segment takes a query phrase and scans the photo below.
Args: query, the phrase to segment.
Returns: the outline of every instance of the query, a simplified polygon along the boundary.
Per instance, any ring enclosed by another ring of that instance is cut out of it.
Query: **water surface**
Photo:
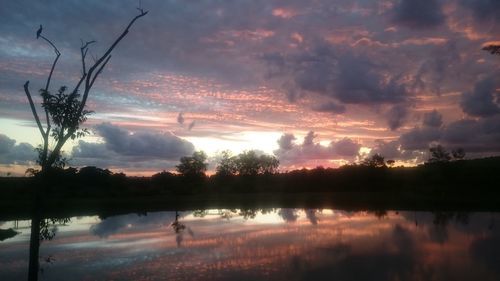
[[[324,209],[266,209],[262,210],[198,210],[186,212],[161,212],[122,215],[100,218],[96,216],[74,217],[65,225],[56,225],[56,235],[51,241],[42,241],[40,249],[40,280],[289,280],[500,280],[500,268],[497,257],[500,253],[500,221],[497,213],[411,212],[384,211],[372,212],[353,212]],[[15,228],[20,234],[0,242],[0,280],[26,280],[29,248],[29,221],[0,222],[1,229]]]

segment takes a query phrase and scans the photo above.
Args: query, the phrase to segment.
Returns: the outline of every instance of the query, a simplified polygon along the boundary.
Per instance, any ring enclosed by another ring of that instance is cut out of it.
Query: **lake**
[[[48,231],[55,231],[54,239],[42,241],[40,248],[40,280],[306,280],[500,280],[500,217],[498,213],[421,212],[405,211],[349,211],[325,209],[276,209],[251,210],[229,209],[198,210],[178,212],[156,212],[103,217],[93,216],[71,217],[68,222],[50,225]],[[0,280],[27,280],[30,230],[28,220],[0,222],[0,229],[14,228],[19,234],[0,242]]]

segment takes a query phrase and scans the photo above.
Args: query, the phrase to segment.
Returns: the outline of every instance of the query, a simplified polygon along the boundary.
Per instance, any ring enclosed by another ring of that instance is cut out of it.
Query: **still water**
[[[54,239],[41,242],[40,249],[40,280],[306,280],[500,280],[500,214],[493,213],[413,212],[396,211],[358,212],[324,209],[263,209],[257,210],[198,210],[186,212],[159,212],[102,217],[95,216],[73,217],[67,223],[51,226],[57,229]],[[29,248],[29,221],[0,222],[0,229],[14,228],[19,234],[0,242],[0,280],[26,280]]]

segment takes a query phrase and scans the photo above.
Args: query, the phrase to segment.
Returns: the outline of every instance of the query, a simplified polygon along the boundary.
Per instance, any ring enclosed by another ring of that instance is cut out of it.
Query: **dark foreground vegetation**
[[[500,156],[482,159],[427,163],[416,167],[388,167],[384,165],[348,165],[336,169],[319,167],[311,170],[299,170],[283,173],[262,173],[239,175],[218,174],[208,177],[203,174],[193,175],[174,174],[169,172],[162,172],[149,177],[128,177],[123,173],[114,174],[109,171],[93,167],[85,167],[78,170],[71,168],[54,171],[50,174],[51,185],[44,187],[44,210],[51,212],[85,209],[106,210],[118,212],[123,211],[166,209],[175,210],[214,207],[240,207],[245,204],[257,207],[267,207],[278,204],[282,207],[334,207],[353,208],[370,207],[388,209],[418,209],[467,208],[488,210],[500,208]],[[24,212],[29,214],[34,192],[37,188],[41,188],[38,177],[12,178],[0,178],[1,193],[0,212],[4,214]]]

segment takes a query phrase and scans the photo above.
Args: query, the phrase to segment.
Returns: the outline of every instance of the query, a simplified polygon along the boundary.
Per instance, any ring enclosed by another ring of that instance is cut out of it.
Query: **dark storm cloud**
[[[403,149],[408,150],[427,150],[430,145],[434,142],[438,142],[449,149],[461,147],[467,152],[478,153],[482,153],[486,152],[493,153],[500,151],[500,114],[492,117],[477,120],[471,119],[466,119],[455,121],[445,126],[439,127],[417,127],[408,132],[401,135],[399,140]]]
[[[441,3],[437,0],[416,1],[412,0],[401,0],[394,6],[394,14],[392,20],[396,23],[407,27],[414,28],[430,28],[438,26],[443,23],[445,17],[442,10]]]
[[[137,132],[132,134],[121,128],[108,123],[103,123],[95,127],[97,130],[104,139],[106,143],[106,147],[118,154],[128,156],[162,159],[174,159],[176,160],[183,156],[191,154],[194,150],[193,144],[170,133]]]
[[[440,139],[442,132],[438,128],[428,127],[421,128],[415,128],[408,132],[401,135],[399,139],[403,149],[408,150],[427,150],[430,144],[431,143]]]
[[[117,156],[113,152],[108,149],[105,143],[90,143],[80,140],[77,145],[72,150],[72,157],[77,158],[112,158],[109,156]]]
[[[456,82],[458,78],[463,72],[463,67],[461,64],[463,59],[460,55],[460,50],[458,46],[458,42],[456,40],[450,39],[446,44],[434,46],[426,57],[421,63],[415,76],[412,88],[419,90],[431,90],[437,94],[441,94],[442,88],[449,83],[445,83],[446,79],[451,79]]]
[[[442,114],[437,111],[438,110],[432,110],[434,111],[424,113],[422,122],[424,126],[431,127],[440,127],[442,124],[443,123],[442,118]]]
[[[368,57],[347,52],[336,53],[329,43],[324,42],[318,44],[314,47],[297,55],[283,56],[263,56],[262,58],[273,72],[274,76],[278,76],[278,69],[281,76],[292,79],[284,83],[283,87],[287,92],[289,100],[294,101],[305,93],[310,92],[333,98],[342,103],[371,105],[376,104],[390,104],[406,102],[409,97],[405,84],[401,82],[399,75],[394,75],[387,79],[381,73],[383,67],[371,61]],[[318,107],[319,111],[331,110],[337,113],[342,113],[346,109],[340,104],[331,103]]]
[[[28,164],[34,162],[37,158],[37,154],[34,148],[31,144],[25,143],[16,143],[16,141],[3,134],[0,134],[0,164]]]
[[[345,112],[346,111],[346,107],[345,106],[333,101],[329,101],[331,102],[324,103],[313,108],[313,110],[321,112],[330,112],[336,114],[341,114]]]
[[[500,21],[500,2],[495,0],[460,0],[459,2],[465,7],[471,10],[476,20],[481,21],[493,20],[497,22]]]
[[[462,93],[460,104],[464,112],[472,116],[482,117],[491,116],[500,113],[500,105],[497,103],[500,102],[500,93],[496,89],[498,84],[494,78],[487,78],[477,82],[474,86],[473,90],[469,92]]]
[[[391,130],[396,130],[402,126],[408,114],[408,110],[407,110],[406,106],[401,105],[398,105],[394,106],[388,111],[387,116],[387,121],[388,125]]]
[[[132,156],[119,154],[109,149],[105,143],[91,143],[79,140],[78,145],[74,146],[72,150],[71,156],[69,159],[69,164],[76,167],[91,166],[104,167],[117,170],[140,171],[146,170],[157,171],[173,169],[178,162],[178,159],[173,159],[169,160],[159,159],[156,157]]]

